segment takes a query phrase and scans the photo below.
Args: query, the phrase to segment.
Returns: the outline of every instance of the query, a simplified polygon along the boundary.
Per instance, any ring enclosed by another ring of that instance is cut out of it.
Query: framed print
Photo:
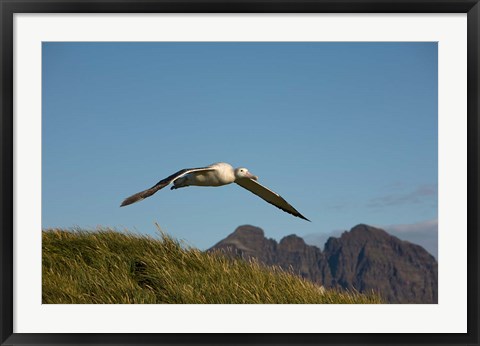
[[[54,1],[1,1],[2,35],[2,126],[1,339],[2,345],[45,344],[399,344],[478,345],[478,237],[479,1],[342,1],[280,2]]]

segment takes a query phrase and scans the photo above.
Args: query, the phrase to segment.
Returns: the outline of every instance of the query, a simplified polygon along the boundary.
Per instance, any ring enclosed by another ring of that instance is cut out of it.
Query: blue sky
[[[295,42],[273,43],[80,43],[44,42],[42,53],[42,227],[81,227],[93,229],[101,225],[155,235],[155,222],[171,235],[201,249],[208,248],[244,223],[262,227],[268,237],[278,239],[292,233],[303,235],[350,228],[359,223],[378,225],[412,224],[437,219],[437,43],[303,43]],[[182,168],[199,167],[221,161],[248,168],[265,185],[281,195],[312,222],[307,222],[283,212],[234,184],[219,188],[192,187],[173,191],[166,189],[143,201],[123,208],[118,207],[124,198],[146,188]]]

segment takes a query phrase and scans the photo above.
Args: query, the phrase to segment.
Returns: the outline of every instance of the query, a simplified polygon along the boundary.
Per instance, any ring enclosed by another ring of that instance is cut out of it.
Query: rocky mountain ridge
[[[276,265],[328,288],[354,289],[363,292],[374,290],[380,294],[387,303],[438,303],[438,264],[434,257],[419,245],[400,240],[381,229],[361,224],[345,232],[339,238],[329,237],[322,252],[317,246],[307,245],[302,238],[295,235],[286,236],[278,242],[272,239],[266,238],[262,229],[248,225],[238,227],[235,231],[207,251],[219,250],[230,256],[246,258],[254,258],[266,265]]]

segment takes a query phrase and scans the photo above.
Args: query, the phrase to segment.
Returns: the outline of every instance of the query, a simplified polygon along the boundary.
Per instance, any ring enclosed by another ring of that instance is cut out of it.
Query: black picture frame
[[[1,275],[1,310],[0,339],[2,345],[35,345],[39,344],[58,345],[105,345],[109,344],[122,345],[218,344],[233,345],[288,344],[354,345],[393,344],[478,345],[479,313],[479,231],[478,222],[479,208],[478,204],[479,186],[478,164],[479,132],[480,58],[479,54],[480,44],[479,28],[480,8],[479,0],[267,0],[228,1],[224,0],[175,0],[101,0],[97,1],[41,0],[20,1],[12,0],[0,0],[1,32],[1,134],[1,198],[0,219],[3,227],[0,233],[1,249],[0,259]],[[58,334],[44,333],[26,334],[13,332],[14,313],[13,308],[13,203],[14,199],[13,190],[13,149],[13,16],[17,13],[158,13],[164,13],[467,13],[468,75],[467,83],[468,93],[467,109],[468,115],[468,245],[467,249],[468,259],[468,332],[464,334],[407,334],[323,334],[153,334],[93,334]]]

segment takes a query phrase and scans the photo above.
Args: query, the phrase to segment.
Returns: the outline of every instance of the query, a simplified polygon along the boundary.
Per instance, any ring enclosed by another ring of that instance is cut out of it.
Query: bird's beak
[[[247,177],[254,180],[258,180],[258,178],[259,177],[255,176],[249,172],[247,172]]]

